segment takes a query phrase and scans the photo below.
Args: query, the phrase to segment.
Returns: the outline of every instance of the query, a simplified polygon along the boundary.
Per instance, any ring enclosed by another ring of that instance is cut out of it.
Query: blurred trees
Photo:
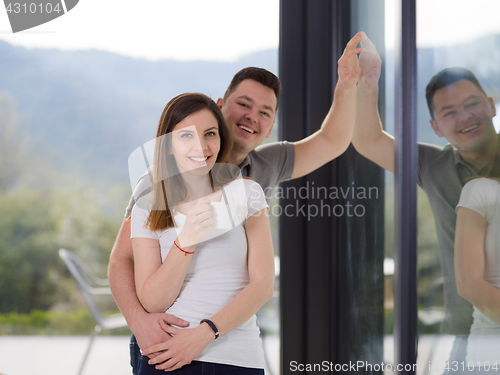
[[[56,306],[61,309],[79,299],[77,292],[58,256],[59,248],[64,247],[74,252],[101,276],[105,276],[110,251],[122,220],[129,188],[116,186],[103,191],[91,186],[80,187],[78,175],[64,176],[53,169],[49,160],[35,143],[34,138],[24,131],[11,97],[0,93],[0,313],[13,312],[28,312],[34,309],[46,310]]]
[[[3,193],[0,198],[0,312],[7,312],[12,311],[27,312],[34,308],[44,309],[50,307],[50,303],[56,290],[56,284],[45,277],[56,263],[56,253],[52,247],[55,229],[52,220],[48,219],[49,203],[38,191],[12,191],[8,193]]]
[[[418,299],[420,304],[429,295],[433,282],[437,279],[442,276],[440,262],[436,231],[434,219],[428,198],[423,190],[419,187],[417,190],[417,288]],[[394,258],[394,184],[392,180],[386,181],[385,214],[385,257],[390,258]]]
[[[33,309],[49,309],[57,303],[60,305],[71,300],[71,292],[75,292],[74,288],[68,288],[66,272],[58,256],[59,248],[64,247],[74,252],[86,262],[101,276],[105,276],[108,257],[121,221],[119,216],[106,214],[99,204],[96,192],[51,190],[39,190],[22,188],[0,194],[0,313],[12,311],[27,312]]]
[[[11,97],[5,93],[0,93],[0,192],[8,189],[14,186],[22,178],[23,172],[23,165],[26,159],[26,147],[27,149],[26,138],[22,137],[14,103]]]

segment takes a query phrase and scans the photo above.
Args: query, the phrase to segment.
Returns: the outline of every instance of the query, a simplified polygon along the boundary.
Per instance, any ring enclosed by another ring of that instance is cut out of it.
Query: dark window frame
[[[379,198],[366,203],[366,214],[363,218],[349,217],[288,217],[284,214],[280,218],[280,262],[281,374],[289,373],[290,363],[321,363],[325,361],[342,364],[363,359],[373,364],[383,362],[383,283],[384,233],[383,217],[384,205],[384,171],[358,154],[351,146],[342,156],[305,177],[285,183],[283,187],[297,189],[315,186],[348,188],[354,180],[356,186],[379,187]],[[283,84],[280,106],[280,139],[291,141],[300,140],[318,129],[330,107],[337,78],[337,62],[352,34],[352,1],[333,1],[285,0],[280,3],[280,51],[279,74]],[[318,199],[303,199],[284,198],[279,202],[284,210],[289,205],[319,205]],[[349,197],[326,202],[331,205],[354,203]],[[360,308],[355,311],[349,307],[354,304]]]

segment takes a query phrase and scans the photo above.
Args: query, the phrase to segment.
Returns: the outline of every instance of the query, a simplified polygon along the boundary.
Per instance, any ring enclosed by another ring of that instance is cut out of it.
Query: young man
[[[357,54],[362,50],[356,47],[361,40],[360,32],[350,40],[338,62],[339,79],[335,90],[333,103],[319,131],[304,139],[295,143],[283,142],[268,144],[256,149],[270,134],[275,121],[281,86],[278,78],[266,70],[257,68],[246,68],[236,74],[223,98],[219,98],[217,103],[221,109],[234,140],[234,145],[228,162],[239,166],[243,175],[255,179],[264,189],[278,185],[282,181],[301,177],[311,172],[342,154],[350,144],[354,122],[356,99],[356,81],[360,70],[357,66]],[[162,327],[166,324],[185,325],[183,321],[167,314],[149,314],[143,309],[136,296],[134,281],[132,248],[130,238],[130,221],[124,220],[111,254],[108,273],[111,288],[116,301],[136,338],[139,346],[144,349],[159,343],[165,342],[171,338]],[[132,348],[131,352],[133,368],[139,359],[133,357],[137,351]],[[126,213],[127,218],[135,202],[132,198]]]
[[[472,306],[458,295],[455,281],[454,264],[454,241],[456,217],[455,208],[458,203],[462,187],[469,177],[485,174],[494,157],[498,140],[492,121],[496,113],[492,98],[488,97],[473,74],[465,68],[448,68],[433,76],[426,89],[426,97],[431,117],[430,124],[436,135],[448,139],[449,145],[442,147],[426,144],[418,144],[418,182],[429,198],[435,220],[444,282],[445,317],[441,327],[442,332],[456,336],[450,361],[462,362],[465,358],[466,343],[472,321]],[[358,86],[358,94],[355,126],[352,143],[358,152],[383,168],[394,173],[394,138],[383,130],[377,108],[378,90],[378,80],[380,76],[381,60],[373,45],[364,34],[361,44],[363,50],[359,59],[361,71]]]

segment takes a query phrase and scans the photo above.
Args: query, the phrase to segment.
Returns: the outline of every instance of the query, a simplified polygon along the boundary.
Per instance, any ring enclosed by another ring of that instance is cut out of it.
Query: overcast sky
[[[166,59],[193,60],[198,59],[222,61],[233,60],[242,55],[253,52],[278,47],[279,39],[279,0],[273,0],[80,0],[77,6],[65,15],[50,22],[20,33],[12,34],[6,11],[0,11],[0,38],[12,44],[30,47],[72,49],[85,49],[94,48],[151,60]]]
[[[77,6],[66,15],[41,26],[20,33],[12,34],[6,12],[0,10],[0,38],[13,44],[31,47],[73,49],[85,49],[94,48],[147,59],[170,59],[191,60],[198,59],[222,61],[233,60],[242,55],[253,52],[278,47],[279,39],[279,0],[80,0]],[[500,0],[417,0],[417,12],[418,42],[420,46],[436,46],[469,41],[478,37],[494,33],[500,33]],[[395,14],[394,9],[395,0],[386,0],[386,46],[392,49],[393,43]]]
[[[467,42],[486,35],[500,33],[500,22],[498,21],[500,13],[500,1],[496,0],[417,0],[417,42],[419,46],[425,47],[449,45]],[[386,6],[386,46],[392,49],[394,44],[395,8],[395,0],[385,0]]]

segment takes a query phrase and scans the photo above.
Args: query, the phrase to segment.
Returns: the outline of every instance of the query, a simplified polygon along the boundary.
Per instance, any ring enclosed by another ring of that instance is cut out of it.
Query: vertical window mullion
[[[417,170],[416,115],[417,111],[416,58],[416,0],[399,0],[397,3],[399,8],[397,12],[395,56],[396,60],[395,147],[395,258],[396,265],[395,276],[395,310],[394,333],[395,363],[401,365],[407,365],[396,370],[398,374],[415,374],[416,354],[417,322],[416,261],[416,210]]]

